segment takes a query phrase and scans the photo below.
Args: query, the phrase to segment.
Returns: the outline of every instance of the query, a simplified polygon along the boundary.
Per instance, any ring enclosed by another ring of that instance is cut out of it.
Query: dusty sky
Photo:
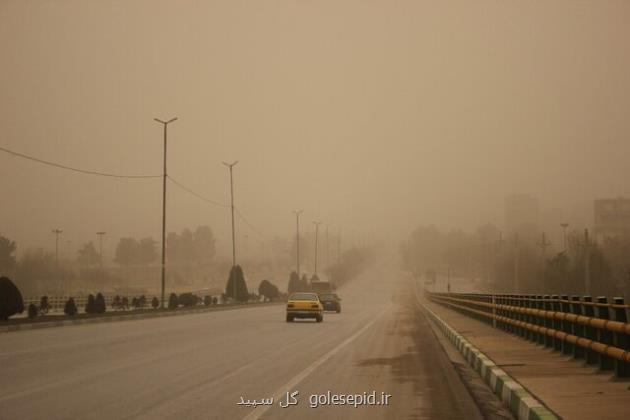
[[[293,208],[304,208],[304,223],[319,219],[345,231],[403,234],[419,223],[470,229],[484,222],[503,223],[503,198],[508,193],[529,193],[540,198],[542,209],[577,224],[590,224],[592,198],[629,195],[630,61],[630,1],[611,1],[310,1],[0,0],[0,146],[69,165],[108,172],[160,174],[162,162],[162,128],[152,118],[181,118],[169,128],[169,173],[179,181],[214,200],[228,202],[227,170],[220,161],[240,160],[236,169],[237,205],[265,237],[290,234],[294,226]],[[74,174],[0,154],[0,232],[18,241],[22,247],[54,245],[51,229],[59,226],[73,246],[95,238],[94,231],[106,230],[112,245],[120,236],[160,236],[161,180],[117,180]],[[170,185],[168,231],[208,223],[224,245],[228,245],[229,213],[224,209],[211,206]],[[241,223],[238,233],[258,237]]]

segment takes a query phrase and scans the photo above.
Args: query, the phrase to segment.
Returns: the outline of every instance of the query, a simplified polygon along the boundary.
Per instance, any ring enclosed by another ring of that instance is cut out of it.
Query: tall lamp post
[[[234,203],[234,197],[233,174],[233,167],[239,162],[237,161],[230,163],[222,162],[229,169],[230,179],[231,204],[231,216],[232,234],[233,262],[233,266],[236,266],[236,256],[235,233],[235,229],[234,208],[235,210]]]
[[[567,229],[569,225],[568,223],[561,223],[560,226],[562,227],[563,231],[563,247],[565,252],[567,252]]]
[[[322,222],[317,221],[312,223],[315,225],[315,256],[314,273],[315,277],[317,275],[318,255],[318,234],[319,226],[320,226]]]
[[[59,262],[58,254],[59,238],[60,234],[64,233],[63,232],[63,230],[59,229],[54,229],[53,228],[52,233],[54,233],[56,237],[55,240],[55,257],[56,263],[58,266]]]
[[[296,216],[296,271],[299,279],[300,271],[300,253],[299,220],[300,216],[303,212],[303,210],[294,210],[293,212]]]
[[[155,121],[163,125],[163,142],[164,146],[163,161],[163,202],[162,208],[163,212],[162,217],[162,243],[161,266],[161,307],[165,308],[165,263],[166,251],[165,247],[166,233],[166,192],[167,170],[167,125],[179,119],[175,117],[167,121],[164,121],[154,117]]]
[[[103,267],[103,236],[107,233],[103,231],[96,232],[96,233],[99,239],[99,254],[101,270]]]

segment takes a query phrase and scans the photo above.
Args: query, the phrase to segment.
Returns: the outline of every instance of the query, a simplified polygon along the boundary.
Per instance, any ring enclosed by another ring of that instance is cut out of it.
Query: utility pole
[[[231,220],[232,228],[233,262],[233,266],[236,266],[236,254],[235,233],[234,204],[234,198],[233,175],[233,167],[239,162],[236,161],[230,164],[225,162],[222,163],[229,169],[230,179],[231,204]]]
[[[55,240],[55,256],[56,264],[58,267],[59,261],[58,254],[59,238],[60,234],[64,233],[63,232],[63,230],[59,229],[54,229],[53,228],[52,233],[54,233],[56,237]]]
[[[323,222],[319,222],[317,221],[312,223],[315,225],[316,232],[315,230],[315,260],[314,271],[314,275],[317,275],[318,255],[318,235],[319,225]]]
[[[519,237],[518,233],[515,234],[514,247],[514,293],[518,294],[519,292],[519,256],[520,258],[519,251]]]
[[[230,180],[231,204],[231,214],[232,236],[233,260],[233,267],[237,266],[236,265],[236,252],[235,235],[234,202],[233,174],[233,167],[239,162],[235,160],[232,164],[223,162],[224,165],[229,168]],[[235,280],[233,283],[233,295],[235,302],[237,298],[237,285]]]
[[[504,243],[503,236],[501,231],[499,231],[498,239],[495,240],[495,245],[493,255],[493,279],[494,287],[497,287],[498,275],[497,260],[499,260],[501,255],[503,244]]]
[[[157,118],[154,118],[155,121],[163,125],[163,145],[164,149],[163,156],[163,188],[162,219],[162,244],[161,267],[161,307],[165,308],[165,273],[166,251],[166,192],[167,170],[167,125],[177,120],[177,116],[167,121],[163,121]]]
[[[103,231],[99,231],[101,232],[96,232],[96,233],[99,238],[99,252],[100,262],[101,270],[103,267],[103,236],[107,233]]]
[[[300,216],[303,212],[303,210],[294,210],[293,212],[296,216],[296,271],[299,279],[300,273],[300,243],[299,218]]]
[[[249,256],[248,240],[249,236],[246,234],[243,236],[244,240],[244,259],[246,262]]]
[[[544,263],[546,255],[546,249],[551,243],[546,240],[546,236],[545,232],[542,232],[541,242],[536,243],[541,249],[541,256],[543,263]]]
[[[584,244],[578,244],[584,248],[584,256],[585,262],[584,266],[585,270],[584,277],[584,288],[586,296],[591,294],[590,266],[590,252],[592,247],[594,247],[594,244],[590,242],[588,229],[584,229]]]
[[[566,223],[561,223],[560,225],[563,229],[563,248],[564,252],[567,252],[568,248],[567,239],[567,229],[569,225],[569,224],[565,222]]]

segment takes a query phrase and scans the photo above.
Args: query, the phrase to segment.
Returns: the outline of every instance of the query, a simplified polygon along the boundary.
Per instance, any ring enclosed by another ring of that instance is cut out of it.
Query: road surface
[[[286,323],[283,306],[252,308],[103,324],[93,324],[0,334],[0,419],[300,419],[323,418],[363,419],[482,418],[478,408],[425,320],[414,308],[409,286],[393,271],[374,269],[340,290],[343,301],[342,314],[326,314],[322,324],[308,320]],[[311,408],[311,395],[327,394],[359,394],[375,392],[378,400],[389,393],[388,405],[341,406],[333,405]],[[297,391],[298,404],[281,408],[287,392]],[[273,398],[273,405],[246,406],[238,403]]]

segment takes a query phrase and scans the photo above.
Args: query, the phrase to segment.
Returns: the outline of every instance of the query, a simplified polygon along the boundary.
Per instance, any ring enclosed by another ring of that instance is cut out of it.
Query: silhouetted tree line
[[[374,253],[374,249],[367,247],[356,247],[345,251],[341,256],[340,261],[326,269],[328,275],[331,283],[336,287],[338,287],[351,280],[367,268],[373,261]]]
[[[454,277],[477,279],[483,288],[498,292],[513,292],[518,275],[519,292],[525,293],[570,294],[583,294],[586,274],[586,261],[588,257],[592,295],[627,295],[630,291],[630,235],[607,238],[597,244],[592,240],[585,246],[584,232],[574,231],[568,233],[566,250],[560,244],[544,245],[542,235],[533,231],[502,236],[497,228],[492,225],[484,225],[471,234],[458,230],[443,232],[433,226],[425,226],[415,229],[401,246],[400,251],[405,268],[423,276],[430,269],[444,275],[448,269]]]

